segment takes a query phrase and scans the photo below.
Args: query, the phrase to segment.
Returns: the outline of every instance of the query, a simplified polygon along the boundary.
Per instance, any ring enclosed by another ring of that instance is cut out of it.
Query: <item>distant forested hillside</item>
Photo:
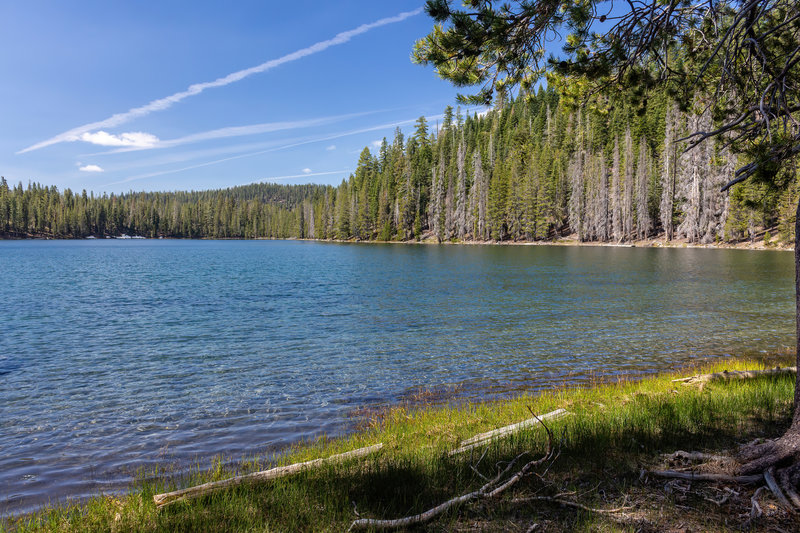
[[[629,241],[660,237],[705,243],[751,239],[767,229],[786,242],[793,238],[794,206],[797,202],[797,169],[790,170],[786,178],[796,184],[779,193],[755,181],[735,185],[730,194],[719,191],[743,162],[722,142],[709,142],[687,152],[682,137],[691,132],[713,128],[713,120],[700,98],[679,106],[657,92],[637,108],[608,96],[597,99],[581,112],[565,110],[552,90],[541,90],[534,96],[510,101],[481,116],[465,116],[448,106],[438,132],[421,117],[409,139],[399,131],[374,154],[364,148],[354,173],[338,186],[257,184],[220,190],[168,193],[132,193],[98,196],[34,184],[10,186],[0,179],[0,235],[7,237],[69,237],[136,235],[181,238],[299,238],[376,240],[510,241],[547,240],[572,235],[583,241]]]

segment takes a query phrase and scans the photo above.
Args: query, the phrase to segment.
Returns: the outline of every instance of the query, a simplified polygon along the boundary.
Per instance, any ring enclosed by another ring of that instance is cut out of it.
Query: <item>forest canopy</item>
[[[744,160],[722,142],[711,141],[687,152],[687,141],[677,141],[690,132],[711,127],[714,118],[699,96],[683,112],[664,88],[655,88],[641,104],[613,94],[602,97],[602,104],[578,109],[564,105],[555,89],[540,89],[536,93],[507,99],[485,114],[463,116],[459,109],[447,108],[442,122],[434,125],[420,117],[413,134],[406,138],[399,130],[374,153],[364,147],[354,173],[338,186],[258,184],[203,192],[136,193],[102,195],[58,189],[35,183],[10,185],[0,179],[0,235],[13,238],[34,237],[71,238],[134,235],[175,238],[301,238],[332,239],[522,241],[551,240],[572,235],[583,241],[622,242],[659,238],[701,243],[746,241],[770,232],[771,237],[789,241],[793,238],[793,207],[797,200],[796,171],[791,174],[791,186],[780,190],[758,182],[739,183],[728,194],[720,191]]]

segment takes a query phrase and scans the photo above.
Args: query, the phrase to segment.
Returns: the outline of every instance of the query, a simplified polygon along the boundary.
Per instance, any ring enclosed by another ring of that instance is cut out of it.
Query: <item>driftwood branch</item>
[[[742,371],[726,371],[715,373],[698,375],[671,380],[674,382],[681,382],[686,385],[722,380],[754,378],[764,376],[769,376],[789,374],[796,374],[797,367],[777,367],[773,369]]]
[[[558,497],[538,496],[531,496],[512,499],[512,503],[527,503],[535,501],[543,501],[575,508],[599,514],[612,514],[621,512],[635,508],[632,506],[626,506],[610,509],[593,508],[570,500],[563,499]]]
[[[393,520],[367,519],[358,519],[352,523],[348,531],[363,529],[373,529],[377,530],[386,529],[397,529],[419,524],[426,523],[447,510],[459,504],[473,500],[483,496],[482,490],[477,490],[458,497],[454,498],[424,512],[419,514]]]
[[[756,519],[761,517],[763,515],[763,511],[758,503],[758,499],[761,493],[768,489],[768,486],[763,486],[757,489],[751,498],[751,503],[750,522]]]
[[[389,520],[361,518],[352,522],[348,531],[365,529],[380,530],[398,529],[426,523],[453,507],[474,500],[496,497],[529,473],[531,469],[548,461],[555,456],[552,431],[542,422],[541,417],[537,417],[538,421],[546,429],[548,436],[548,446],[545,455],[539,459],[533,460],[526,464],[507,480],[503,481],[505,477],[526,453],[521,454],[509,463],[504,470],[477,490],[458,496],[419,514]]]
[[[793,486],[790,477],[790,468],[786,468],[779,471],[780,485],[787,497],[797,509],[800,509],[800,495],[798,495]]]
[[[704,453],[695,451],[689,452],[678,450],[671,454],[663,454],[664,457],[671,460],[676,460],[681,459],[691,461],[725,461],[729,459],[729,457],[718,455]]]
[[[526,428],[532,427],[538,424],[543,420],[554,420],[569,415],[569,412],[564,409],[557,409],[557,410],[538,416],[534,415],[534,417],[521,422],[476,435],[461,442],[461,446],[449,452],[450,457],[484,445],[489,443],[493,440],[507,436]]]
[[[774,476],[775,467],[769,467],[764,473],[764,479],[771,492],[772,492],[783,507],[791,513],[794,513],[794,508],[785,495],[778,484]]]
[[[760,482],[764,480],[763,474],[759,474],[739,476],[733,476],[721,474],[700,473],[692,472],[683,472],[672,470],[667,470],[663,471],[648,471],[647,473],[658,477],[678,479],[682,479],[692,481],[709,481],[735,483],[748,484],[752,484]]]
[[[220,490],[237,486],[244,483],[264,481],[286,476],[327,464],[339,463],[352,458],[361,457],[376,452],[382,448],[384,444],[380,443],[375,445],[327,457],[253,473],[234,477],[229,479],[211,482],[192,487],[171,492],[153,495],[153,499],[158,508],[180,501],[207,495]]]
[[[496,477],[488,482],[479,489],[451,499],[422,513],[401,518],[385,520],[381,519],[358,519],[353,522],[348,531],[364,529],[386,530],[403,528],[426,523],[453,507],[473,500],[494,497],[498,495],[504,490],[511,486],[522,477],[532,468],[553,457],[551,448],[543,458],[529,462],[511,478],[500,486],[496,487],[503,477],[523,454],[510,463],[507,468]]]
[[[766,490],[771,491],[781,507],[790,513],[795,514],[800,507],[800,497],[795,490],[794,484],[792,480],[792,473],[796,467],[794,466],[776,471],[775,466],[771,466],[759,474],[734,476],[721,474],[702,473],[671,470],[661,471],[650,471],[654,476],[693,481],[705,481],[746,484],[766,483],[756,491],[751,498],[751,505],[750,522],[762,516],[762,510],[758,501],[761,493]],[[695,452],[688,453],[682,451],[678,451],[665,456],[669,458],[680,458],[696,460],[711,459],[715,460],[728,458]],[[719,505],[728,499],[727,497],[720,501],[704,498]]]

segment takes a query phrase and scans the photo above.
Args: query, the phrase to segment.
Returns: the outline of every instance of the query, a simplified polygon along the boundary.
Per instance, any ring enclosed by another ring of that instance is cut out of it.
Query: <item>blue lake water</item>
[[[462,398],[491,397],[587,380],[590,376],[655,372],[696,358],[781,350],[794,345],[793,260],[791,252],[692,249],[640,249],[607,247],[378,245],[277,241],[3,241],[0,250],[0,513],[24,512],[46,502],[124,489],[138,468],[162,464],[207,464],[218,453],[234,458],[278,451],[301,439],[340,434],[352,428],[354,409],[399,401],[420,388],[454,390]]]

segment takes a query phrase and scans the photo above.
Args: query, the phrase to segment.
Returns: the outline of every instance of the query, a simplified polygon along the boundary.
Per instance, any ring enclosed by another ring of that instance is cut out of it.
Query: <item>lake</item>
[[[25,512],[47,502],[125,489],[139,468],[168,463],[184,469],[193,464],[209,465],[215,454],[235,458],[279,451],[300,440],[341,434],[353,428],[356,409],[396,403],[423,388],[461,399],[492,398],[612,375],[652,373],[700,358],[781,350],[794,345],[793,256],[788,252],[736,250],[537,246],[462,246],[353,244],[281,241],[88,240],[84,241],[1,241],[0,255],[0,513]]]

